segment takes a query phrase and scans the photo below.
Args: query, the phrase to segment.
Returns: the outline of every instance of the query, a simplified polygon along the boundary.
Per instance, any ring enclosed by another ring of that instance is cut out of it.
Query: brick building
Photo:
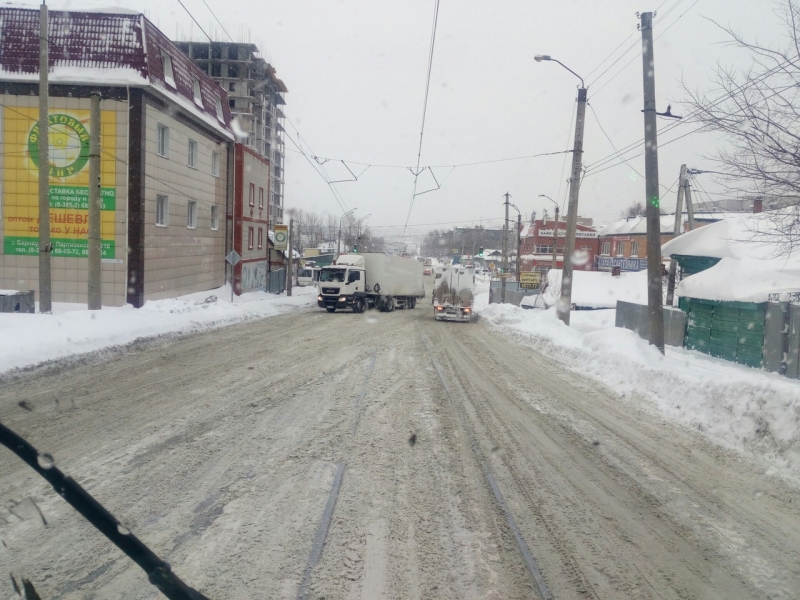
[[[90,92],[101,91],[102,300],[105,305],[142,305],[145,301],[215,288],[224,284],[225,224],[228,152],[233,140],[227,94],[141,14],[51,11],[49,15],[50,119],[50,205],[53,302],[86,302],[87,294],[88,139]],[[39,10],[0,8],[3,31],[0,40],[0,81],[2,117],[0,151],[3,196],[0,230],[4,242],[0,254],[0,288],[38,290],[38,152],[34,139],[38,130],[38,84]]]
[[[535,271],[546,273],[550,268],[563,268],[563,250],[566,237],[566,221],[562,219],[556,224],[554,220],[537,219],[523,230],[520,257],[522,271]],[[575,247],[577,260],[573,261],[573,268],[577,270],[593,270],[595,258],[598,251],[598,233],[593,227],[577,223]],[[556,264],[553,266],[553,244],[556,240]]]

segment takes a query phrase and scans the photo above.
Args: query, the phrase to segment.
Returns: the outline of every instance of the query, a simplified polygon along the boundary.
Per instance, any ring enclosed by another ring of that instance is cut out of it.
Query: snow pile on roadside
[[[610,272],[592,271],[573,271],[572,303],[579,307],[590,308],[616,308],[617,300],[641,304],[647,304],[647,271],[631,272],[624,272],[619,276],[612,276]],[[548,287],[541,296],[547,307],[554,306],[560,296],[562,269],[551,269],[547,275]]]
[[[566,326],[555,317],[555,310],[523,310],[513,305],[485,305],[479,312],[482,322],[566,364],[568,368],[598,380],[619,394],[624,400],[640,403],[643,398],[662,413],[728,447],[753,457],[763,465],[767,473],[780,476],[800,487],[800,384],[782,377],[720,360],[680,348],[668,347],[665,357],[631,331],[610,326],[610,311],[573,312],[573,317],[580,315],[580,330]],[[598,327],[592,327],[591,320],[599,320]]]
[[[85,305],[54,303],[53,314],[38,314],[0,313],[0,373],[12,369],[128,343],[140,338],[162,335],[168,333],[184,333],[222,326],[254,318],[263,318],[277,315],[293,308],[312,305],[316,299],[316,287],[293,288],[293,297],[257,292],[246,293],[230,302],[230,286],[174,298],[147,302],[138,310],[128,305],[119,308],[105,307],[99,311],[88,311]]]

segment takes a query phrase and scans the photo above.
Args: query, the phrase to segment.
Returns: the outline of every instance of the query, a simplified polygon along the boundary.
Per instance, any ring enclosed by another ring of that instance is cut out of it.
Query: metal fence
[[[766,309],[766,314],[764,328],[764,342],[763,365],[765,370],[773,372],[781,372],[788,378],[796,379],[800,377],[800,304],[781,302],[768,302]]]
[[[0,295],[0,312],[7,313],[12,313],[16,312],[25,313],[35,313],[35,290],[7,295]]]
[[[539,293],[539,289],[532,289],[520,288],[518,282],[514,281],[506,283],[506,303],[519,306],[521,302],[526,296],[535,295]],[[501,303],[501,295],[502,281],[490,281],[490,294],[489,303]]]
[[[648,305],[641,305],[617,300],[615,326],[635,331],[642,339],[649,340],[649,309]],[[663,311],[665,344],[683,347],[687,321],[686,314],[680,309],[668,307],[664,307]]]
[[[280,294],[286,289],[286,272],[284,268],[273,270],[268,273],[267,290],[270,293]]]

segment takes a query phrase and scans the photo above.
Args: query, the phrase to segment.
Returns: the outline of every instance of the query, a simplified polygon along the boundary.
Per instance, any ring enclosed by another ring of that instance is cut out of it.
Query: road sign
[[[512,275],[512,273],[501,273],[497,274],[497,277],[502,279],[506,278],[510,278]]]
[[[493,262],[492,261],[489,265],[489,268],[492,270],[494,270],[496,267],[495,263]]]
[[[519,285],[521,288],[530,289],[535,288],[539,286],[541,281],[541,272],[520,272]]]
[[[288,225],[276,224],[274,227],[274,249],[276,250],[283,251],[287,250],[288,242]]]
[[[226,262],[233,266],[237,265],[242,259],[241,255],[240,255],[234,250],[228,253],[225,258]]]

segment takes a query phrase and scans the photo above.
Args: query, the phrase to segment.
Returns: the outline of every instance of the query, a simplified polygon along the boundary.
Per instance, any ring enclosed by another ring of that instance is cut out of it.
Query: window
[[[156,206],[156,225],[165,227],[169,225],[169,213],[168,196],[164,195],[157,195]]]
[[[253,249],[254,245],[254,229],[252,226],[248,228],[248,249]]]
[[[639,255],[639,242],[632,242],[631,247],[631,257],[638,257]]]
[[[203,107],[202,100],[201,87],[198,79],[194,78],[192,80],[194,101],[196,105]]]
[[[234,99],[229,99],[229,104],[230,108],[235,108],[236,104]]]
[[[158,124],[157,149],[157,153],[161,156],[168,157],[169,149],[169,128],[163,125]]]
[[[601,254],[604,255],[610,255],[610,241],[603,241],[601,247]]]
[[[211,208],[211,230],[219,230],[219,207],[214,204]]]
[[[536,245],[535,248],[535,253],[538,254],[551,254],[553,250],[553,246],[551,245]]]
[[[188,166],[192,168],[197,168],[197,163],[198,145],[196,141],[189,139],[188,144]]]
[[[625,246],[625,242],[619,241],[617,247],[617,256],[624,256]]]
[[[234,82],[230,82],[229,85],[229,91],[234,92],[236,91],[236,83]]]
[[[258,229],[258,249],[262,249],[263,245],[263,230],[260,226]]]
[[[255,206],[255,184],[250,182],[249,187],[249,205],[251,206]]]
[[[222,102],[220,98],[219,97],[215,97],[215,105],[216,115],[219,121],[224,121],[224,115],[222,107]]]
[[[262,209],[264,208],[264,189],[263,187],[259,187],[259,208]]]
[[[220,177],[220,156],[218,152],[212,152],[212,176],[216,177]]]
[[[161,56],[162,64],[164,75],[164,79],[167,84],[174,88],[175,86],[174,76],[171,57],[168,53],[161,49]]]
[[[187,228],[196,229],[197,225],[197,202],[190,200],[187,205]]]

